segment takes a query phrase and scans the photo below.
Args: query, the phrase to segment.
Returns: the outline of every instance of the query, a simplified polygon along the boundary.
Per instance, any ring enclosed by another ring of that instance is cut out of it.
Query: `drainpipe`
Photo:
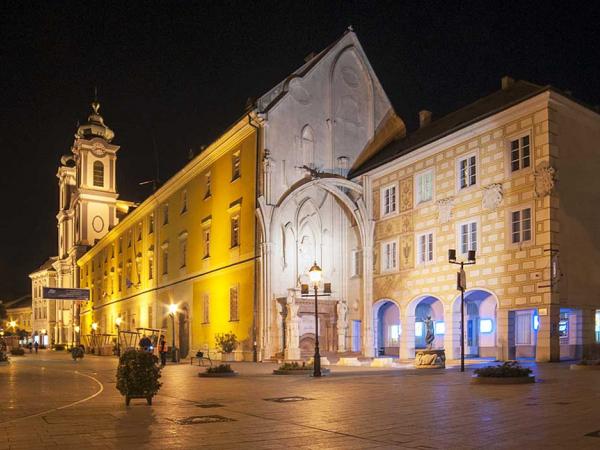
[[[259,178],[260,172],[259,168],[260,162],[260,127],[254,124],[252,118],[251,111],[248,111],[248,117],[249,125],[253,127],[256,131],[256,141],[255,180],[255,192],[254,231],[254,275],[253,298],[252,336],[253,352],[253,362],[258,362],[257,335],[258,296],[258,290],[260,274],[258,267],[257,258],[260,253],[258,225],[259,225],[256,215],[256,209],[258,204],[259,190]]]

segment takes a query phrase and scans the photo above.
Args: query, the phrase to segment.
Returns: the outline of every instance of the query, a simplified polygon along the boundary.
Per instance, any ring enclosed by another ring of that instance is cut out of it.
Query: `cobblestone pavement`
[[[227,379],[198,378],[199,368],[184,364],[167,366],[163,371],[163,386],[152,407],[137,399],[128,408],[115,387],[116,358],[88,356],[76,364],[64,353],[42,352],[19,358],[13,356],[11,364],[0,366],[0,449],[151,448],[269,449],[290,448],[322,449],[399,448],[441,449],[486,448],[600,449],[600,438],[586,435],[600,430],[600,372],[570,371],[567,363],[532,366],[540,382],[531,385],[509,386],[482,386],[469,384],[473,366],[463,375],[455,369],[438,371],[332,368],[332,375],[321,379],[293,376],[272,376],[273,364],[235,364],[240,376]],[[180,420],[199,416],[216,416],[224,422],[184,424]],[[303,397],[308,400],[281,402],[264,400],[283,397]]]

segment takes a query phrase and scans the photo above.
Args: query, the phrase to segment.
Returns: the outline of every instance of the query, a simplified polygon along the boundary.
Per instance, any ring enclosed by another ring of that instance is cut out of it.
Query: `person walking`
[[[161,335],[158,348],[160,356],[161,363],[161,367],[163,367],[166,365],[167,355],[167,346],[166,341],[164,335]]]
[[[37,354],[38,353],[39,343],[36,341],[34,344],[35,353]]]

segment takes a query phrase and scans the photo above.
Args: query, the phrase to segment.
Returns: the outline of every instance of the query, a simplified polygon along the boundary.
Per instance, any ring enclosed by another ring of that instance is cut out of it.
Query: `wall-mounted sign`
[[[89,289],[68,288],[43,287],[43,298],[49,300],[81,300],[90,301],[90,293]]]

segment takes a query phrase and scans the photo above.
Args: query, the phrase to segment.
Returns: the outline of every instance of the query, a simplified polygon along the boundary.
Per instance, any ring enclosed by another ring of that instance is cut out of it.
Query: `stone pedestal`
[[[415,368],[421,369],[434,368],[445,368],[445,349],[439,350],[419,350],[416,352],[414,364],[415,364]]]

